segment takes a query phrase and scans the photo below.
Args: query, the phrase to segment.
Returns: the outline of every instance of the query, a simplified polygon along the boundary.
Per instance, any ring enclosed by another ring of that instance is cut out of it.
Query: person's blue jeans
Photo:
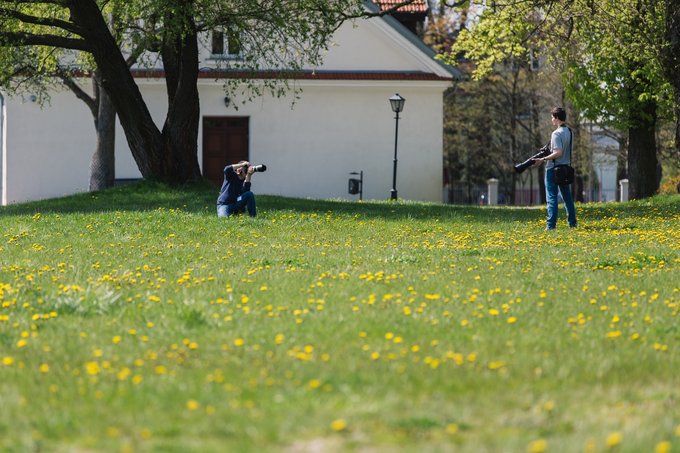
[[[554,181],[554,167],[545,171],[545,181],[547,204],[548,209],[547,228],[553,230],[556,226],[558,215],[558,189],[564,202],[567,213],[569,227],[576,227],[577,223],[576,217],[576,213],[570,185],[557,185]]]
[[[243,193],[237,200],[236,202],[231,204],[217,205],[217,213],[218,217],[225,217],[244,212],[247,210],[248,214],[252,217],[256,217],[256,204],[253,192],[249,191]]]

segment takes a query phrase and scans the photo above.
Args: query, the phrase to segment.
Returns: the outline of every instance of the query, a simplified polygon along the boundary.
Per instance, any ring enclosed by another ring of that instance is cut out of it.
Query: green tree
[[[663,32],[664,17],[661,0],[633,0],[592,2],[587,0],[576,0],[567,4],[555,2],[530,3],[512,1],[501,5],[495,2],[481,14],[474,28],[462,34],[452,51],[463,51],[478,64],[477,75],[481,76],[492,71],[496,65],[509,58],[525,58],[536,51],[545,53],[561,69],[569,98],[584,118],[629,131],[628,176],[631,182],[631,197],[642,198],[653,195],[658,188],[656,146],[655,134],[659,117],[669,115],[670,86],[663,77],[660,55],[664,47]]]
[[[4,64],[11,64],[13,56],[31,54],[23,49],[31,48],[36,52],[63,52],[58,61],[71,54],[77,62],[85,53],[101,76],[100,82],[117,113],[133,156],[143,177],[178,185],[201,178],[197,157],[197,139],[200,111],[197,85],[199,69],[199,37],[219,28],[240,39],[242,59],[231,64],[230,68],[240,69],[251,75],[228,81],[224,88],[232,93],[245,82],[249,95],[260,95],[266,90],[278,96],[287,89],[286,71],[298,71],[308,64],[317,65],[330,38],[341,22],[360,8],[361,3],[356,0],[342,0],[331,2],[312,0],[248,0],[236,3],[226,0],[0,0],[0,45],[11,49],[3,55]],[[166,84],[168,109],[164,124],[159,128],[154,122],[130,71],[128,57],[139,50],[146,50],[144,61],[153,61],[155,56],[162,62]],[[253,81],[259,70],[269,70],[276,76],[257,83]],[[109,18],[113,18],[114,28],[109,27]]]

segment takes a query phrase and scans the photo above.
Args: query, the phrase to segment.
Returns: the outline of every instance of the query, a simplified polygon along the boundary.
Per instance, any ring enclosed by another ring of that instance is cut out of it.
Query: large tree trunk
[[[90,167],[90,182],[89,187],[90,191],[94,191],[112,187],[115,180],[115,131],[116,111],[106,91],[100,88],[98,91],[98,106],[97,117],[95,123],[97,134],[97,141],[96,148],[91,160]],[[101,84],[97,77],[95,83]]]
[[[654,101],[641,103],[631,109],[631,118],[632,124],[629,130],[628,163],[629,195],[631,199],[646,198],[655,195],[659,187],[659,182],[657,176],[657,170],[658,164],[655,133],[657,113],[657,106]]]
[[[162,133],[165,143],[166,157],[166,167],[173,167],[173,172],[181,176],[183,182],[195,181],[201,177],[197,161],[197,145],[200,111],[197,83],[198,79],[198,39],[192,17],[187,17],[183,33],[177,38],[169,37],[165,39],[161,51],[166,78],[166,86],[168,97],[168,112]],[[193,2],[189,0],[177,0],[179,9],[188,10]]]
[[[190,143],[192,137],[197,136],[198,114],[194,122],[185,118],[195,114],[172,113],[173,109],[179,110],[180,106],[170,105],[168,117],[162,134],[155,124],[114,38],[111,34],[96,3],[91,0],[73,0],[70,9],[72,21],[83,29],[83,36],[91,45],[91,52],[102,75],[102,84],[117,112],[132,154],[143,177],[160,181],[175,185],[200,178],[200,170],[197,157],[196,142]],[[196,84],[184,83],[180,79],[174,99],[187,102],[187,108],[193,109],[193,105],[199,105]],[[191,40],[196,41],[196,34],[185,38],[184,44],[192,48]],[[198,72],[198,59],[192,62]],[[196,130],[192,130],[195,121]]]
[[[663,48],[661,60],[666,78],[672,85],[674,89],[676,126],[675,133],[675,147],[680,152],[680,0],[665,0],[666,10],[666,39],[667,45]]]

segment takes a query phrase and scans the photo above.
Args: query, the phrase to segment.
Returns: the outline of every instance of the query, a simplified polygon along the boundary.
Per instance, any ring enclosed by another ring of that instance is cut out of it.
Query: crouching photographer
[[[217,213],[218,217],[226,217],[247,211],[251,217],[256,217],[256,204],[255,197],[251,189],[251,180],[253,173],[266,171],[266,165],[251,166],[248,161],[240,161],[239,163],[228,165],[224,168],[224,181],[221,187],[217,202]]]

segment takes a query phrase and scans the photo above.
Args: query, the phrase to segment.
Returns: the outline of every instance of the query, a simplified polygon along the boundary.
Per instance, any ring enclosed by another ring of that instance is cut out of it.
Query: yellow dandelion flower
[[[459,431],[459,426],[455,423],[451,423],[446,426],[446,433],[452,435],[454,435],[458,433]]]
[[[245,340],[241,338],[238,338],[234,340],[233,344],[238,347],[240,347],[244,345],[245,344]]]
[[[123,381],[127,380],[131,374],[131,370],[127,367],[123,367],[117,374],[117,379]]]
[[[333,421],[332,421],[330,425],[331,429],[334,431],[339,432],[344,431],[347,427],[347,422],[343,419],[337,419]]]
[[[99,363],[95,361],[90,361],[85,364],[85,367],[86,373],[92,376],[99,374],[100,370]]]
[[[197,401],[193,399],[189,399],[186,404],[186,406],[187,410],[192,411],[194,411],[200,408],[200,403]]]
[[[2,361],[3,365],[8,366],[10,366],[14,364],[14,360],[12,357],[6,356],[4,356]]]
[[[622,434],[619,432],[614,432],[609,435],[606,440],[606,444],[607,448],[613,448],[617,446],[621,443],[622,439]]]
[[[493,361],[488,364],[488,368],[491,370],[497,370],[505,367],[506,365],[507,364],[503,361]]]
[[[655,453],[669,453],[671,450],[671,443],[668,441],[663,441],[658,443],[655,447]]]
[[[507,323],[509,324],[513,324],[517,322],[517,318],[515,316],[511,316],[507,319]]]
[[[46,363],[42,363],[39,367],[39,371],[44,374],[49,372],[49,365]]]
[[[546,440],[542,439],[538,439],[533,441],[528,445],[527,451],[530,453],[542,453],[546,451],[548,447],[548,443]]]

